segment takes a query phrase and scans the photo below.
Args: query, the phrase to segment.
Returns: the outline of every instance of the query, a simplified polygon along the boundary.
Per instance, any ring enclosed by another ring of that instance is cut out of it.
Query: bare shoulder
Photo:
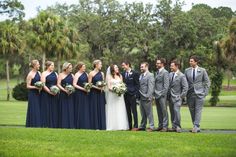
[[[34,72],[30,71],[27,76],[27,79],[29,79],[33,78],[33,73]]]
[[[89,76],[92,77],[93,77],[95,72],[94,71],[90,71],[92,72],[89,72]]]

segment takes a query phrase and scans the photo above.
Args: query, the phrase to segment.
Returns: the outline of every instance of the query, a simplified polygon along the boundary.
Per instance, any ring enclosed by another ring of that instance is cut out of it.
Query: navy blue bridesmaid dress
[[[76,128],[83,129],[90,129],[90,122],[89,105],[89,98],[88,93],[78,89],[77,88],[74,96],[75,96],[75,114],[75,118]],[[77,85],[83,87],[84,87],[84,83],[86,83],[88,82],[88,78],[86,73],[85,72],[78,78]]]
[[[58,94],[56,95],[55,96],[50,94],[45,91],[42,91],[41,96],[41,121],[42,127],[58,128],[59,126],[59,122],[58,118],[59,118],[58,112],[59,112],[58,98]],[[49,88],[57,84],[57,76],[55,72],[51,72],[46,78],[46,80],[45,85]]]
[[[29,89],[28,92],[28,106],[26,120],[26,127],[39,127],[41,126],[40,117],[40,94],[38,89]],[[31,84],[33,87],[35,82],[40,81],[40,76],[38,72],[34,75],[36,76],[31,80]]]
[[[74,118],[74,106],[73,97],[73,93],[69,95],[63,91],[61,91],[60,94],[59,98],[60,112],[60,123],[61,123],[60,127],[63,128],[75,128]],[[72,85],[73,83],[73,79],[72,74],[68,74],[64,79],[62,79],[61,83],[62,87],[66,87],[66,85]]]
[[[104,91],[100,92],[102,91],[92,88],[90,92],[89,98],[90,102],[90,119],[91,129],[95,129],[104,130],[106,129],[106,125],[105,108],[105,95]],[[103,81],[102,73],[100,72],[98,72],[92,79],[93,86],[94,85],[96,85],[96,82],[99,81]]]

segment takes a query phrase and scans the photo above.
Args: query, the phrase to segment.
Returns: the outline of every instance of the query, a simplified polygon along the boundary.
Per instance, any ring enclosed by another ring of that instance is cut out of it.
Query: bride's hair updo
[[[113,78],[115,78],[115,66],[116,66],[118,65],[111,64],[110,67],[110,72]],[[118,73],[120,72],[116,73],[120,78],[120,73]]]

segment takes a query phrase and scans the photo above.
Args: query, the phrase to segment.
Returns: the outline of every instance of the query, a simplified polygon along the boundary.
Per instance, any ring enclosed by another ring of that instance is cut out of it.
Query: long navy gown
[[[42,91],[41,98],[41,121],[42,127],[58,128],[59,126],[58,114],[59,110],[58,101],[58,94],[56,95],[55,96],[50,94],[45,91]],[[57,76],[55,72],[53,72],[47,76],[46,79],[45,85],[49,88],[57,84]]]
[[[28,94],[28,106],[26,120],[26,127],[39,127],[41,126],[40,119],[40,94],[38,89],[29,89]],[[35,82],[40,81],[40,76],[38,72],[34,75],[36,76],[31,80],[31,84],[33,87]]]
[[[60,112],[60,118],[61,126],[59,127],[66,128],[75,128],[74,119],[74,108],[73,97],[73,93],[69,95],[63,91],[61,91],[60,94],[59,98]],[[73,79],[72,74],[68,74],[61,82],[61,85],[64,87],[66,87],[66,85],[72,85],[73,81]]]
[[[104,91],[102,92],[99,90],[92,88],[89,96],[90,104],[90,119],[91,129],[95,129],[104,130],[106,129],[106,125],[105,108],[105,95]],[[98,72],[92,79],[93,86],[94,85],[96,85],[96,82],[99,81],[103,81],[102,73],[100,72]]]
[[[75,115],[75,120],[76,128],[83,129],[89,129],[90,127],[90,123],[89,106],[89,98],[87,93],[81,90],[77,89],[76,90],[74,97],[75,96]],[[84,83],[86,83],[88,82],[88,78],[86,73],[85,72],[78,78],[77,85],[84,87]]]

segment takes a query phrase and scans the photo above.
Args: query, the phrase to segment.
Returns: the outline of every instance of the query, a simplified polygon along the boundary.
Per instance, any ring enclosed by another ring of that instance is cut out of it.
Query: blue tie
[[[195,67],[193,70],[193,81],[195,81]]]
[[[173,73],[172,77],[172,81],[171,79],[172,83],[174,78],[175,73]]]
[[[127,71],[125,77],[127,80],[128,76],[128,72]]]

